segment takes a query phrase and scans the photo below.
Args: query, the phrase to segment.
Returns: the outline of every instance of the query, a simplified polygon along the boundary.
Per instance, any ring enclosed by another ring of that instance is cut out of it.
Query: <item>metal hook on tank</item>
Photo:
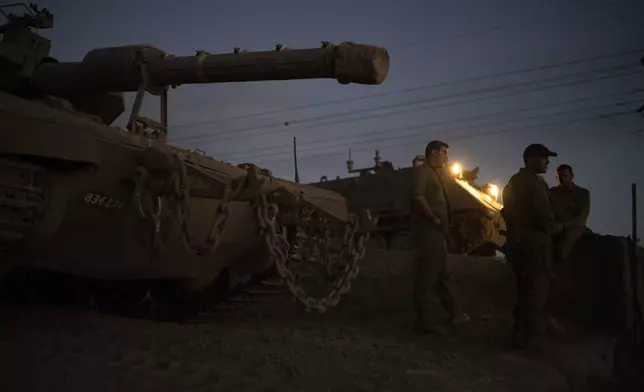
[[[276,203],[272,202],[268,204],[266,211],[266,216],[267,220],[271,221],[275,221],[279,211],[279,208]]]

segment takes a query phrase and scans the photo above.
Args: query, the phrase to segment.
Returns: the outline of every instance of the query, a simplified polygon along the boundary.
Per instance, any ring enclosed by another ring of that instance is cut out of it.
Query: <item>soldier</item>
[[[531,144],[524,150],[523,157],[525,166],[512,176],[503,191],[504,208],[502,212],[507,228],[506,254],[514,269],[517,281],[517,300],[514,312],[515,319],[512,336],[513,345],[519,349],[536,342],[544,325],[543,310],[548,298],[551,274],[551,250],[552,236],[561,230],[562,225],[556,221],[551,205],[548,186],[540,175],[547,172],[550,157],[558,156],[542,144]]]
[[[411,211],[412,232],[418,253],[415,262],[415,269],[413,297],[416,314],[415,327],[417,331],[427,333],[443,333],[442,329],[430,323],[427,317],[428,305],[430,292],[434,290],[442,305],[449,315],[448,322],[453,326],[469,321],[469,316],[465,314],[459,314],[449,284],[449,277],[447,269],[447,245],[448,229],[450,221],[450,209],[448,197],[443,182],[445,178],[444,167],[447,162],[447,155],[448,145],[440,141],[433,141],[427,144],[425,152],[425,161],[413,168]]]
[[[574,175],[571,165],[563,164],[557,168],[557,178],[559,185],[551,188],[550,191],[555,217],[557,221],[563,223],[563,232],[554,237],[554,254],[555,262],[560,262],[566,259],[570,252],[573,248],[575,243],[583,234],[587,230],[586,223],[590,210],[590,194],[588,190],[577,185],[573,181]]]

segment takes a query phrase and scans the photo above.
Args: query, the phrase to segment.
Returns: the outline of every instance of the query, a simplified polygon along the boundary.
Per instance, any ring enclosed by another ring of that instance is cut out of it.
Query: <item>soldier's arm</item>
[[[512,181],[510,180],[502,190],[502,199],[504,207],[501,210],[501,215],[506,222],[512,219],[510,212],[513,199],[512,201],[513,196],[511,188]]]
[[[590,212],[591,203],[590,192],[586,191],[583,196],[580,217],[580,224],[581,222],[584,226],[585,225],[589,216]]]
[[[547,185],[540,180],[535,180],[532,188],[533,200],[533,213],[536,220],[536,223],[539,228],[547,233],[552,234],[560,232],[563,228],[563,224],[556,221],[554,213],[551,204],[549,191]]]
[[[425,172],[424,168],[418,167],[413,170],[412,189],[412,202],[418,206],[420,210],[430,221],[434,221],[436,218],[436,216],[431,209],[424,196],[425,191],[427,187],[428,176]]]
[[[569,227],[574,227],[585,226],[588,217],[590,212],[590,194],[588,191],[584,191],[581,196],[580,199],[579,213],[576,216],[565,222],[564,227],[568,228]]]

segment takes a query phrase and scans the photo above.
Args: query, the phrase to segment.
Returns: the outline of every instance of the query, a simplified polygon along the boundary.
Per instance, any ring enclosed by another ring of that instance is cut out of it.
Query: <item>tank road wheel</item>
[[[93,307],[99,311],[112,314],[119,314],[131,317],[150,319],[160,321],[184,321],[194,318],[214,304],[226,298],[228,291],[229,276],[228,270],[224,270],[216,277],[208,282],[187,280],[155,280],[118,282],[96,281],[92,283],[90,293]]]
[[[376,221],[367,212],[361,219],[353,214],[342,233],[331,233],[328,229],[308,227],[306,241],[300,243],[300,257],[293,257],[285,234],[277,230],[279,226],[276,222],[279,207],[274,203],[269,203],[264,193],[256,206],[256,214],[259,226],[277,273],[291,296],[302,304],[307,311],[314,310],[321,313],[338,304],[342,296],[350,290],[352,281],[359,273],[358,263],[364,256],[366,251],[365,244],[369,238],[369,233],[375,226]],[[306,292],[302,283],[305,277],[311,277],[315,287],[308,287]],[[316,296],[309,295],[312,291],[323,292]],[[363,232],[357,232],[362,227],[369,227]]]
[[[150,300],[149,293],[150,288],[148,283],[143,281],[139,282],[103,281],[95,279],[90,290],[91,302],[94,308],[101,312],[111,314],[121,314],[127,316],[134,317],[149,318],[153,312],[153,305]]]

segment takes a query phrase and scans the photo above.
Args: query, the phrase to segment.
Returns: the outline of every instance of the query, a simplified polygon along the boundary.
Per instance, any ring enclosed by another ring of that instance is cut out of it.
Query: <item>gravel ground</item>
[[[514,295],[514,281],[510,267],[491,259],[455,257],[449,261],[455,292],[463,307],[474,318],[471,324],[454,330],[444,337],[415,335],[411,330],[410,252],[371,250],[363,262],[361,272],[350,292],[337,307],[322,315],[307,313],[285,296],[274,296],[265,302],[252,304],[225,317],[210,317],[197,324],[162,323],[71,309],[33,307],[0,311],[0,391],[156,391],[397,391],[558,391],[583,390],[587,375],[604,376],[609,364],[611,343],[601,339],[578,339],[537,354],[521,353],[508,349],[509,317]],[[436,306],[436,318],[445,317]]]

